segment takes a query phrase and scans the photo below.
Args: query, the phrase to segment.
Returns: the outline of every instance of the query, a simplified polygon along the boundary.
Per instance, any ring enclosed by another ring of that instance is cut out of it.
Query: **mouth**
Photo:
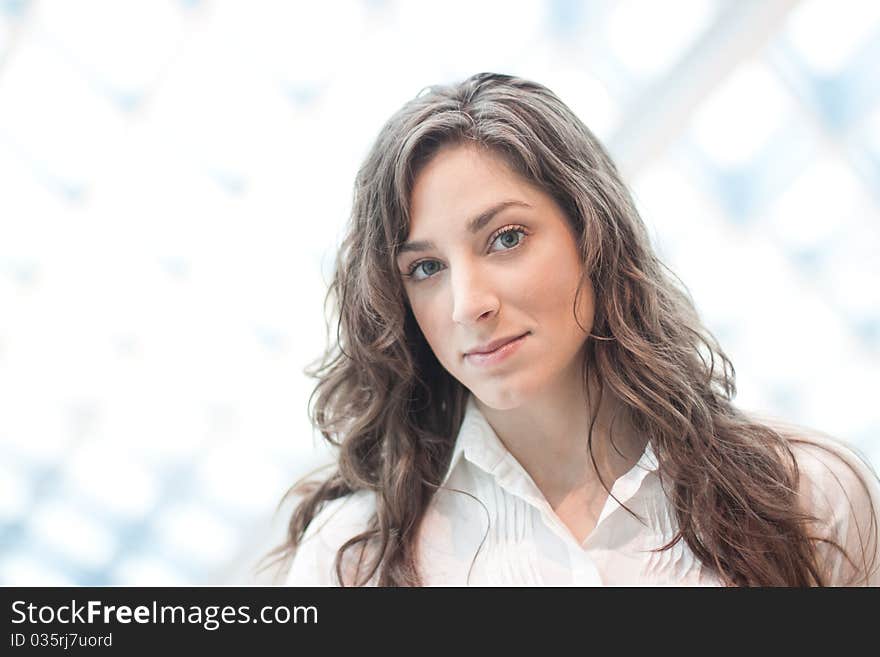
[[[474,365],[483,366],[493,365],[500,362],[516,352],[530,332],[525,333],[507,340],[496,346],[490,351],[483,352],[473,351],[465,354],[465,359]]]
[[[528,331],[522,334],[499,340],[488,343],[487,347],[478,348],[468,352],[465,352],[464,356],[479,355],[485,355],[493,353],[506,345],[527,335]]]

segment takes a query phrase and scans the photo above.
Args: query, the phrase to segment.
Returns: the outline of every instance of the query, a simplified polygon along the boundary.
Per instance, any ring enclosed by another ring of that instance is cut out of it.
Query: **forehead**
[[[426,163],[415,178],[410,199],[410,235],[415,234],[422,228],[433,227],[436,223],[446,227],[463,226],[470,217],[503,200],[521,201],[533,206],[541,201],[542,192],[513,171],[501,157],[488,149],[475,145],[463,144],[444,147]]]

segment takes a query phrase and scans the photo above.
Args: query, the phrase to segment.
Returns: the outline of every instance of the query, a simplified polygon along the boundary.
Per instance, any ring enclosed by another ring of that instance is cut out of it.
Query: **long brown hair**
[[[551,195],[572,221],[585,267],[581,286],[592,283],[596,302],[594,324],[586,345],[584,366],[619,401],[653,448],[680,531],[664,550],[683,539],[701,562],[727,585],[823,585],[827,579],[816,554],[820,541],[846,552],[830,538],[813,535],[815,519],[798,503],[799,471],[792,445],[806,441],[748,417],[731,403],[735,392],[734,367],[698,317],[688,293],[652,252],[644,225],[612,160],[592,133],[552,92],[534,81],[484,72],[455,85],[430,87],[399,110],[384,126],[356,177],[352,214],[327,297],[338,320],[335,340],[308,373],[318,381],[309,401],[311,421],[338,450],[334,473],[320,481],[300,480],[287,493],[301,498],[290,519],[287,541],[269,554],[285,560],[294,554],[309,524],[327,502],[365,489],[375,494],[375,513],[363,531],[343,544],[336,556],[336,573],[341,583],[361,585],[376,577],[379,585],[419,585],[416,538],[421,521],[449,463],[469,392],[439,364],[412,315],[395,263],[397,248],[408,236],[410,194],[415,176],[439,148],[454,143],[476,143],[503,157],[513,170]],[[346,583],[342,563],[357,551],[357,577]]]

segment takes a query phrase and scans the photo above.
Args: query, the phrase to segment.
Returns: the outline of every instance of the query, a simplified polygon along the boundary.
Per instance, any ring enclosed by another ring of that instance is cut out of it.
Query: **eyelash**
[[[509,225],[503,227],[494,233],[489,240],[490,246],[499,238],[508,233],[520,233],[523,237],[516,245],[508,249],[503,249],[503,251],[511,251],[521,246],[526,237],[528,237],[529,233],[524,226],[518,225]],[[405,277],[410,278],[417,282],[431,278],[435,275],[434,274],[428,275],[421,279],[415,278],[415,274],[418,267],[427,262],[433,262],[433,259],[422,259],[410,265],[407,273],[403,274]]]

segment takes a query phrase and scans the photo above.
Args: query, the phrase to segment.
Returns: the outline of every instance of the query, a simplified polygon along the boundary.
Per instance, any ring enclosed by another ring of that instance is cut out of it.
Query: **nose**
[[[500,304],[499,299],[491,280],[485,273],[474,267],[467,268],[460,265],[456,271],[451,272],[450,280],[452,289],[453,303],[452,319],[456,324],[467,325],[486,320],[497,314]]]

